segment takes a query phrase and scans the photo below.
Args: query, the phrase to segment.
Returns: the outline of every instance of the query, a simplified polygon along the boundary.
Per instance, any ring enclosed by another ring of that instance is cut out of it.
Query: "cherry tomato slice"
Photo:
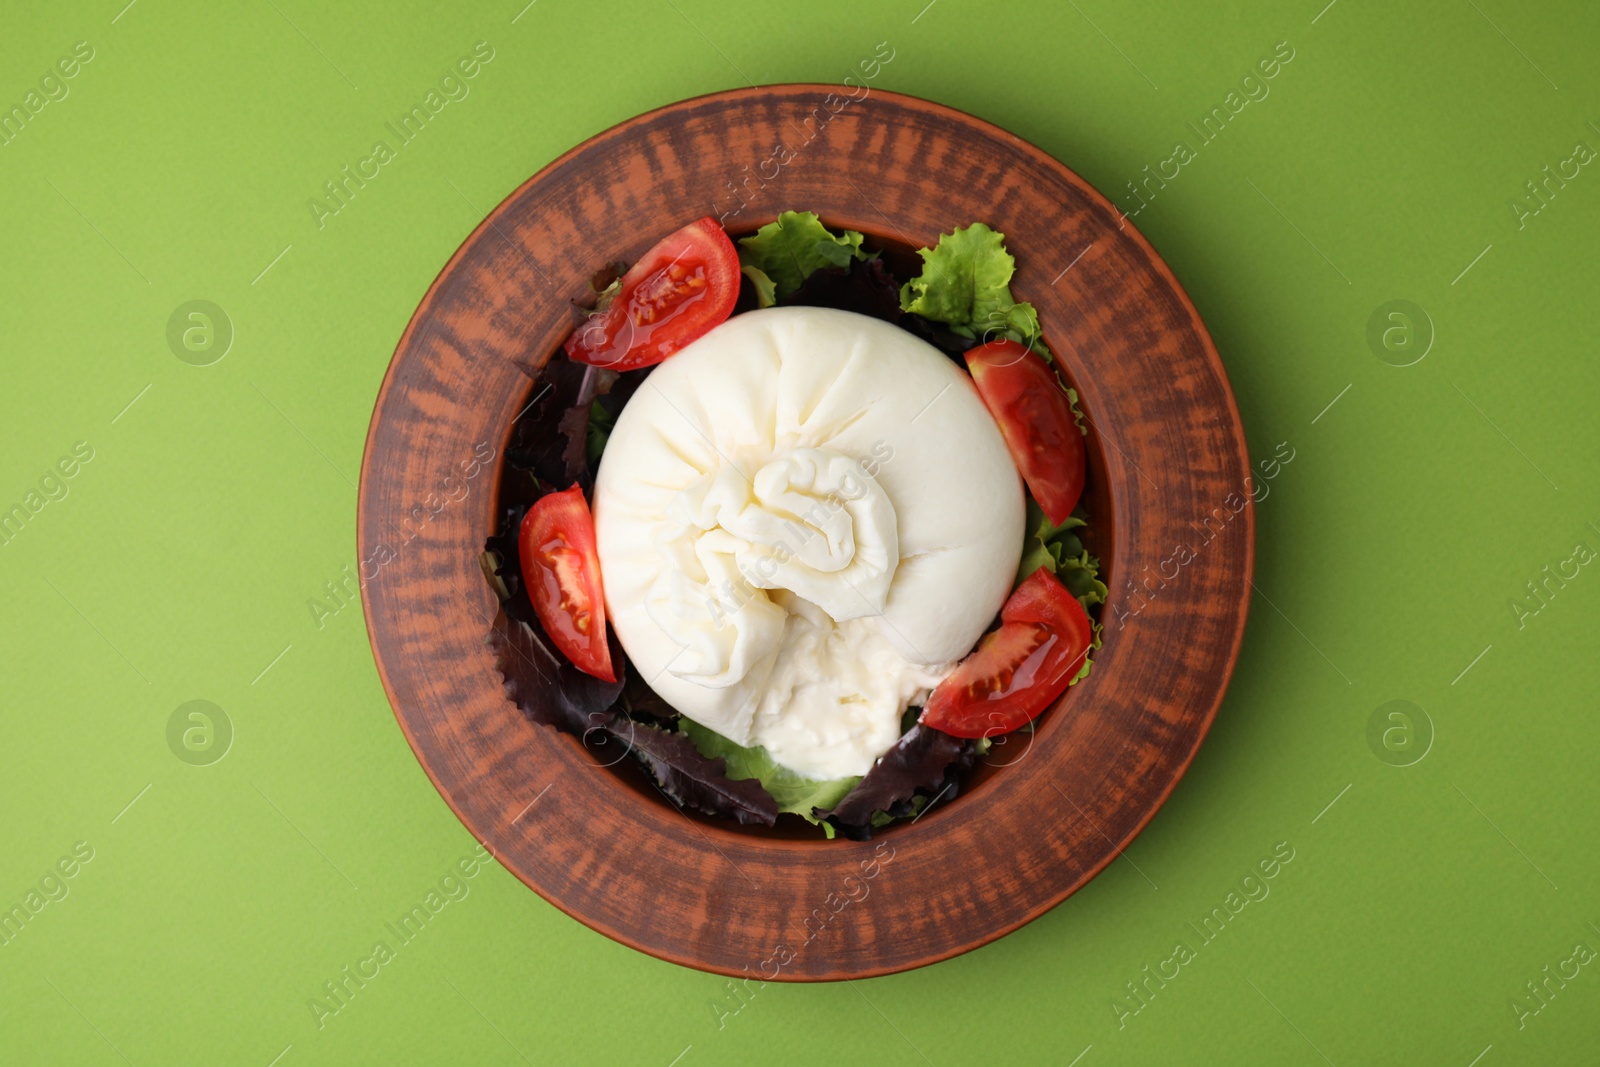
[[[1093,638],[1092,624],[1082,606],[1049,570],[1039,569],[1012,593],[1001,613],[1002,626],[982,638],[976,650],[933,690],[918,721],[957,737],[978,738],[1009,733],[1040,715],[1067,687],[1080,670]]]
[[[1019,472],[1047,517],[1057,526],[1070,516],[1083,491],[1086,474],[1085,440],[1073,416],[1068,399],[1054,372],[1040,354],[1008,338],[981,345],[965,353],[965,360],[982,400],[998,424]]]
[[[558,648],[581,671],[611,683],[616,680],[606,636],[605,610],[592,515],[579,485],[542,497],[530,508],[519,527],[518,550],[524,583],[541,624]]]
[[[741,273],[736,249],[718,222],[709,215],[681,228],[655,245],[622,277],[619,290],[606,308],[594,314],[570,336],[563,347],[574,361],[623,371],[657,364],[728,318],[738,297]]]

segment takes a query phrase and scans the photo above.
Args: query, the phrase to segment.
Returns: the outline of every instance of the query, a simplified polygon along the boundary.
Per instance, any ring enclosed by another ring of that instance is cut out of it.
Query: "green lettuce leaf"
[[[1030,303],[1014,301],[1008,285],[1015,271],[1015,260],[1005,248],[1003,235],[980,222],[941,236],[935,248],[918,250],[924,262],[923,272],[901,287],[901,306],[904,311],[946,324],[963,337],[993,339],[1004,336],[1035,347],[1048,359],[1050,354],[1039,343],[1040,328],[1037,313]]]
[[[1083,605],[1086,611],[1105,602],[1109,590],[1098,577],[1099,561],[1087,551],[1076,531],[1088,524],[1081,505],[1060,525],[1052,524],[1030,495],[1027,501],[1026,529],[1024,548],[1016,580],[1018,584],[1041,567],[1049,569]]]
[[[1079,406],[1079,396],[1075,389],[1062,385],[1061,387],[1068,397],[1069,407],[1072,413],[1077,427],[1083,436],[1087,437],[1089,433],[1085,415]],[[1059,372],[1057,378],[1057,383],[1061,385]]]
[[[1069,687],[1077,684],[1089,676],[1093,665],[1093,657],[1092,653],[1102,647],[1102,626],[1097,620],[1091,619],[1093,635],[1089,652],[1085,657],[1081,670],[1068,682]]]
[[[763,297],[761,278],[749,273],[752,267],[770,281],[773,287],[773,299],[782,299],[795,291],[813,271],[828,267],[846,268],[852,260],[866,260],[870,255],[861,248],[863,235],[855,231],[845,231],[839,236],[824,227],[815,213],[786,211],[777,220],[762,227],[753,235],[739,239],[741,264]]]
[[[775,284],[769,276],[759,267],[746,264],[741,267],[743,274],[751,280],[755,290],[758,308],[772,307],[776,302],[776,289]]]
[[[755,779],[775,799],[779,811],[797,813],[815,824],[820,821],[812,814],[813,808],[829,809],[845,797],[862,779],[858,776],[827,780],[808,779],[776,763],[764,748],[741,746],[686,717],[679,720],[679,730],[688,736],[703,756],[723,759],[727,777],[734,780]]]

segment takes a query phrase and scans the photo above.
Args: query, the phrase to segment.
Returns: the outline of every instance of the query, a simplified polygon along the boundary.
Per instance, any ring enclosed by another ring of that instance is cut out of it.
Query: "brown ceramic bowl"
[[[596,136],[549,165],[510,195],[464,242],[428,291],[400,342],[378,397],[363,464],[358,523],[366,619],[380,675],[403,731],[445,801],[506,868],[567,914],[626,945],[693,968],[785,980],[826,980],[886,974],[942,960],[1007,934],[1055,906],[1104,868],[1156,813],[1194,756],[1223,696],[1244,629],[1254,548],[1245,438],[1223,368],[1196,311],[1158,255],[1104,198],[1058,161],[1001,129],[944,106],[881,91],[849,100],[835,85],[790,85],[717,93],[650,112]],[[1036,305],[1046,335],[1090,418],[1090,536],[1111,589],[1093,673],[1041,719],[1031,741],[997,751],[960,796],[861,844],[688,816],[573,737],[530,724],[507,699],[484,639],[496,606],[476,560],[493,523],[500,451],[532,388],[517,361],[543,364],[573,327],[591,272],[608,260],[632,260],[667,232],[709,212],[738,235],[788,209],[815,210],[828,225],[861,230],[893,259],[976,220],[1002,231],[1019,265],[1013,292]]]

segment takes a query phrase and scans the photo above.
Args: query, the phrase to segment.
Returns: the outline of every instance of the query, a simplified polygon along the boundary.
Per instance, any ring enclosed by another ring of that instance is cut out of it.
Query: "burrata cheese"
[[[815,780],[862,774],[899,738],[901,716],[968,653],[1010,593],[1022,546],[1025,506],[1022,483],[998,428],[965,372],[931,345],[885,321],[837,310],[789,306],[749,312],[721,324],[656,367],[621,412],[603,455],[592,506],[608,616],[636,672],[678,712],[744,746],[762,746],[781,765]]]

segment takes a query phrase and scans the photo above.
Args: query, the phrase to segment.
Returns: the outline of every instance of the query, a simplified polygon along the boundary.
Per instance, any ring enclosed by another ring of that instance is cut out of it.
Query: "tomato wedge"
[[[524,583],[541,624],[563,654],[583,672],[611,683],[616,681],[606,634],[605,610],[593,520],[581,488],[575,484],[568,490],[543,496],[530,508],[519,527],[518,550]]]
[[[1081,669],[1094,635],[1092,625],[1082,605],[1047,569],[1035,570],[1011,595],[1001,612],[1002,625],[981,640],[976,650],[933,690],[918,721],[957,737],[978,738],[1008,733],[1034,719],[1061,694]]]
[[[655,365],[729,318],[739,293],[741,272],[736,249],[718,222],[709,215],[681,228],[652,247],[620,280],[619,290],[604,309],[596,312],[565,341],[565,352],[575,361],[621,371]]]
[[[1018,470],[1046,516],[1057,526],[1070,516],[1082,493],[1086,475],[1085,439],[1075,420],[1067,397],[1053,370],[1039,353],[1011,339],[1000,339],[965,352],[966,363],[984,403],[997,422]]]

